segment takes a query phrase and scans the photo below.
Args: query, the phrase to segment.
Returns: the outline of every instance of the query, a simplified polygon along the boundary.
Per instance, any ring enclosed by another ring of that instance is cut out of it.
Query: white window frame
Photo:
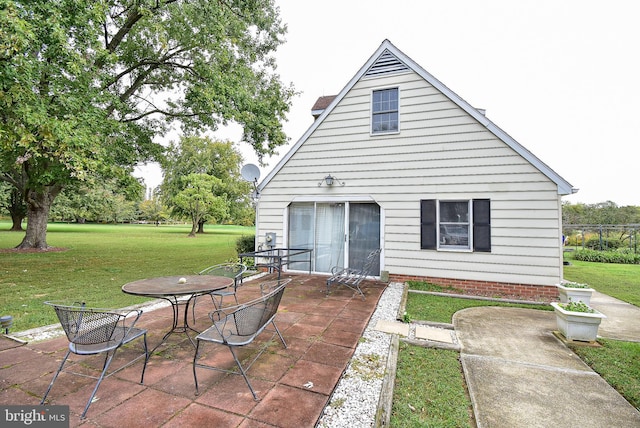
[[[398,134],[400,131],[400,114],[401,116],[400,107],[400,88],[397,86],[393,86],[389,87],[385,87],[372,89],[370,99],[370,135],[374,136],[381,135]],[[394,90],[394,88],[397,92],[397,109],[388,111],[374,112],[374,93],[382,91]],[[397,112],[397,129],[393,130],[381,131],[374,131],[374,116],[378,114],[388,113],[391,112]]]
[[[468,252],[473,252],[473,210],[472,199],[456,199],[454,200],[437,200],[436,206],[437,218],[437,226],[436,224],[438,250]],[[440,204],[443,203],[458,203],[463,202],[467,203],[468,219],[466,222],[441,222]],[[466,225],[468,232],[467,245],[447,244],[445,236],[441,236],[441,226],[452,225],[458,227]]]

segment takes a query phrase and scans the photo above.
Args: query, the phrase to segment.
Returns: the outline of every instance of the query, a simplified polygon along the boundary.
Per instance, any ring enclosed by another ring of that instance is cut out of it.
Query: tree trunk
[[[192,222],[192,227],[188,237],[196,237],[196,233],[198,229],[199,220],[199,216],[192,214],[191,218]]]
[[[198,228],[197,233],[202,234],[204,233],[204,226],[205,222],[204,221],[200,221],[198,224]]]
[[[22,195],[18,189],[14,187],[11,191],[10,198],[10,203],[8,208],[12,221],[12,226],[11,231],[23,231],[22,226],[22,222],[26,215],[26,208],[23,201]]]
[[[11,231],[23,231],[22,226],[22,220],[24,219],[24,215],[20,213],[20,214],[11,211],[12,226]]]
[[[26,234],[22,241],[16,248],[19,249],[39,249],[44,250],[48,248],[46,237],[48,218],[51,206],[55,198],[63,188],[56,186],[46,186],[42,191],[29,190],[26,198],[27,208],[27,218],[28,220]]]

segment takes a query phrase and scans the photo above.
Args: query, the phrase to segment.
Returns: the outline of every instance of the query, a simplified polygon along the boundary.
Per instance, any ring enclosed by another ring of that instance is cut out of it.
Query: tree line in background
[[[640,224],[640,207],[636,206],[619,206],[615,203],[610,201],[591,204],[578,203],[574,205],[564,201],[562,208],[562,215],[563,225],[621,225]]]
[[[640,207],[632,206],[620,206],[610,201],[601,203],[593,204],[563,204],[563,236],[565,245],[579,250],[574,257],[579,260],[618,263],[640,263],[638,239],[640,232]]]
[[[113,179],[102,181],[80,182],[73,186],[67,186],[56,199],[51,208],[49,220],[67,222],[90,222],[111,223],[146,222],[158,224],[179,221],[190,221],[192,225],[190,236],[204,232],[205,223],[220,224],[252,225],[255,220],[255,212],[251,198],[252,186],[242,179],[240,172],[243,160],[241,155],[231,142],[214,141],[207,137],[188,136],[170,144],[161,163],[164,178],[160,187],[151,190],[149,195],[145,195],[146,189],[141,181],[132,177],[126,180]],[[9,186],[0,184],[0,207],[4,208],[13,220],[12,230],[22,231],[22,221],[26,216],[26,208],[22,199],[16,195]]]

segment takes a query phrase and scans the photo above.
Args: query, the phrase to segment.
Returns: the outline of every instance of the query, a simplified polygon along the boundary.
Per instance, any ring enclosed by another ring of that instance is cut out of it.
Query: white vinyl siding
[[[400,274],[528,284],[551,285],[559,281],[562,267],[560,209],[558,185],[415,72],[358,81],[273,177],[262,191],[257,228],[258,240],[267,232],[278,232],[278,245],[282,246],[286,227],[285,215],[288,204],[297,196],[312,198],[343,198],[366,196],[379,204],[385,215],[382,233],[384,269],[393,274]],[[467,200],[491,199],[491,253],[420,251],[420,199]],[[370,97],[373,89],[398,86],[400,95],[400,133],[370,137]],[[345,186],[319,187],[318,183],[328,173],[345,182]]]

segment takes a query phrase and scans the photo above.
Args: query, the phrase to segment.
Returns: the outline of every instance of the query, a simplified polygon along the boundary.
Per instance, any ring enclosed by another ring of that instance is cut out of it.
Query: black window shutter
[[[420,200],[421,208],[420,228],[421,234],[421,249],[437,249],[436,218],[436,200]]]
[[[474,251],[481,252],[491,252],[491,230],[490,199],[473,199],[473,241]]]

